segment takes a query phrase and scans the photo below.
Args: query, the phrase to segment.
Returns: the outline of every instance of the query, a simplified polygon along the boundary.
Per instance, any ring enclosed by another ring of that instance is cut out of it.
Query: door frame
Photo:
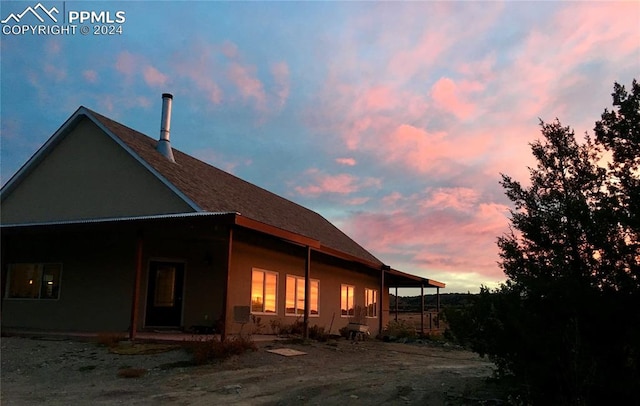
[[[187,261],[182,258],[160,257],[153,257],[148,259],[146,267],[145,291],[144,298],[144,309],[143,328],[168,328],[181,327],[184,320],[184,314],[186,290],[187,268]],[[151,264],[155,262],[159,262],[181,264],[183,268],[182,283],[180,319],[177,325],[161,326],[147,324],[147,318],[149,294],[149,283],[151,276]]]

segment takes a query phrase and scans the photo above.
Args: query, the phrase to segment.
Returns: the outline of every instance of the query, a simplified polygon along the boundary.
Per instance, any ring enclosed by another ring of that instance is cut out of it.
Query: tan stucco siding
[[[36,234],[3,236],[3,255],[2,259],[3,277],[7,281],[7,272],[12,263],[60,263],[62,267],[59,298],[54,300],[6,298],[6,291],[2,291],[2,324],[4,328],[62,331],[109,332],[125,332],[129,330],[132,313],[132,304],[137,258],[138,234],[135,228],[126,227],[121,229],[86,230],[81,232],[51,232]],[[182,310],[180,326],[186,328],[197,325],[215,326],[222,315],[224,291],[226,285],[227,243],[218,239],[212,240],[188,240],[182,235],[178,238],[172,238],[170,234],[157,229],[151,229],[142,234],[142,263],[138,307],[138,330],[145,328],[145,317],[149,267],[150,261],[173,261],[183,263],[185,268]]]
[[[293,324],[297,320],[302,320],[302,317],[285,315],[286,291],[286,275],[305,276],[305,255],[303,250],[299,253],[268,249],[255,244],[234,240],[231,261],[231,272],[229,278],[228,307],[226,315],[228,332],[234,334],[240,332],[241,326],[244,332],[255,332],[256,326],[251,323],[243,327],[233,321],[233,306],[250,306],[252,268],[256,268],[278,273],[277,302],[277,315],[257,314],[263,326],[261,333],[272,333],[270,326],[272,320],[284,326]],[[354,297],[356,306],[365,306],[365,288],[376,289],[380,298],[385,296],[380,290],[380,277],[351,270],[346,266],[331,265],[320,260],[318,255],[312,254],[311,269],[311,279],[319,280],[319,315],[309,317],[309,325],[322,327],[328,332],[335,334],[348,323],[349,319],[341,316],[340,306],[341,284],[347,284],[355,287]],[[379,330],[379,318],[367,318],[370,331],[374,336]]]
[[[226,281],[226,255],[227,245],[226,241],[187,241],[179,239],[157,238],[150,238],[144,241],[143,253],[143,270],[141,290],[141,297],[138,311],[140,315],[138,328],[145,328],[146,307],[148,291],[149,266],[152,261],[163,261],[184,263],[185,267],[183,298],[183,309],[181,327],[188,328],[195,326],[216,326],[222,315],[224,292]]]
[[[193,209],[130,155],[113,140],[88,119],[84,119],[78,124],[2,202],[2,224],[79,219],[145,215],[194,211]]]
[[[27,299],[4,299],[2,312],[4,328],[14,328],[73,332],[74,331],[127,331],[130,320],[133,285],[133,271],[135,264],[135,247],[132,240],[123,235],[107,234],[99,236],[82,233],[56,238],[52,236],[9,237],[4,241],[7,257],[3,258],[4,272],[11,263],[62,263],[62,271],[59,298],[55,300]]]

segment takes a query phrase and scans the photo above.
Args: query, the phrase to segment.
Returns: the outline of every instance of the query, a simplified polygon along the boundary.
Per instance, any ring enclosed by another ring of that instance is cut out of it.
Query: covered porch
[[[389,320],[393,320],[397,322],[403,320],[415,326],[417,334],[422,336],[442,333],[442,327],[440,321],[440,289],[446,287],[446,284],[435,280],[409,274],[390,268],[385,271],[385,284],[389,290],[389,293],[393,293],[395,297],[395,303],[390,302],[389,315]],[[398,300],[400,288],[420,289],[420,298],[421,302],[417,321],[411,316],[401,313]],[[436,289],[436,299],[435,310],[428,310],[425,306],[425,289]]]

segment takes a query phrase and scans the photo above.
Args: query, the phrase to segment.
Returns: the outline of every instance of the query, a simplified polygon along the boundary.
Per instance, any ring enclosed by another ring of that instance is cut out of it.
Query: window
[[[158,264],[156,271],[154,302],[154,307],[173,307],[175,304],[175,290],[176,268],[174,265],[168,263],[166,264]]]
[[[377,290],[365,288],[365,301],[366,317],[374,318],[377,317]]]
[[[348,285],[341,285],[341,316],[346,317],[354,316],[354,286]]]
[[[305,278],[291,275],[287,275],[286,286],[286,298],[285,315],[304,315],[305,295]],[[319,280],[310,280],[310,309],[309,314],[312,316],[319,316],[319,311],[318,301],[319,293]]]
[[[11,298],[34,299],[59,299],[60,281],[62,266],[61,264],[23,263],[9,265],[9,270],[6,297]]]
[[[251,313],[261,313],[276,314],[277,280],[277,273],[262,270],[254,269],[252,273],[251,302]]]

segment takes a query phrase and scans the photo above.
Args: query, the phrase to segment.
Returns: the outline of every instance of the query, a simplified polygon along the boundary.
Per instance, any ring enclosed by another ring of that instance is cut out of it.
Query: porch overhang
[[[385,271],[385,279],[388,287],[409,288],[445,288],[446,284],[442,282],[402,272],[395,269],[390,268]]]

